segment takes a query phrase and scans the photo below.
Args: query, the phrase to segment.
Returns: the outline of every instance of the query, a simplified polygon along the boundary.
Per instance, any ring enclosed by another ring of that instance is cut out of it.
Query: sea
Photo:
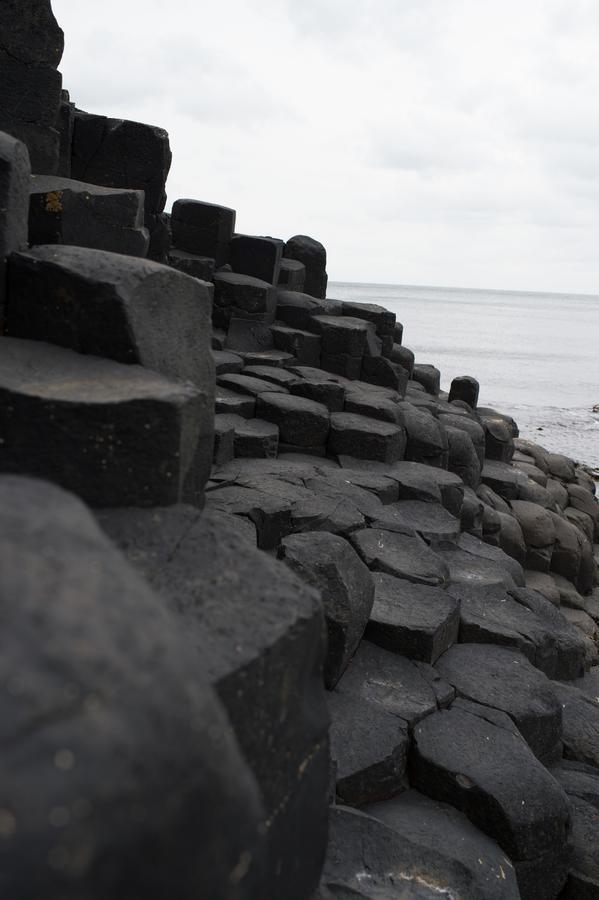
[[[447,390],[456,375],[473,375],[480,383],[480,405],[489,406],[512,415],[518,424],[521,436],[530,439],[552,451],[563,453],[599,472],[599,296],[568,294],[520,292],[419,286],[330,282],[327,293],[330,298],[379,304],[394,312],[404,327],[403,343],[415,353],[417,363],[432,363],[440,370],[442,389]]]

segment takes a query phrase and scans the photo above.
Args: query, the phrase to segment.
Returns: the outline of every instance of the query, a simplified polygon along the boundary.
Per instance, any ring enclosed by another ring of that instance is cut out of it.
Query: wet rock
[[[584,693],[574,686],[553,682],[552,686],[557,697],[562,706],[563,726],[564,758],[584,763],[599,769],[599,700]]]
[[[438,670],[456,689],[459,696],[504,712],[511,718],[535,754],[541,761],[553,758],[561,749],[561,708],[548,678],[528,661],[521,653],[507,648],[477,643],[471,644],[454,645],[444,653],[436,664]]]
[[[277,555],[305,582],[319,590],[323,603],[328,635],[328,645],[325,666],[325,686],[331,690],[339,680],[361,639],[369,619],[374,597],[374,587],[371,574],[352,548],[343,538],[321,532],[292,535],[283,539]]]
[[[323,624],[321,605],[316,594],[280,564],[251,546],[247,538],[231,531],[229,517],[206,511],[201,515],[185,506],[166,510],[106,512],[101,523],[131,561],[176,612],[225,708],[242,750],[261,790],[266,816],[262,823],[269,855],[268,870],[259,893],[270,900],[286,895],[295,900],[309,896],[316,887],[326,842],[326,817],[329,771],[327,731],[328,717],[322,686]]]
[[[377,460],[385,463],[392,464],[401,458],[404,445],[404,434],[403,429],[395,425],[352,413],[333,413],[330,418],[330,428],[328,444],[329,453],[338,455],[351,454],[356,457]]]
[[[277,324],[270,327],[275,348],[293,355],[296,359],[299,365],[319,367],[320,363],[320,337],[307,331]]]
[[[282,257],[281,262],[278,282],[279,286],[289,291],[303,292],[305,287],[306,271],[304,264],[298,261]]]
[[[198,656],[175,616],[114,548],[83,505],[73,496],[45,482],[5,476],[0,479],[0,590],[5,618],[2,636],[2,682],[7,685],[2,701],[2,880],[7,896],[29,898],[47,896],[100,898],[138,895],[157,900],[173,891],[181,898],[208,896],[225,900],[248,898],[259,888],[264,857],[258,826],[264,817],[256,785]]]
[[[495,840],[509,856],[514,864],[522,898],[551,898],[556,896],[565,882],[568,859],[566,839],[569,816],[568,803],[563,791],[522,740],[508,731],[462,709],[438,712],[416,725],[410,760],[410,779],[415,787],[435,800],[448,803],[465,813],[471,822]]]
[[[387,799],[405,787],[405,772],[409,740],[407,726],[395,716],[378,706],[339,688],[328,695],[328,703],[331,716],[331,756],[336,766],[336,795],[340,803],[358,807],[370,803]]]
[[[385,574],[376,572],[373,576],[375,588],[375,598],[366,634],[369,640],[388,650],[416,660],[432,663],[457,640],[459,625],[459,602],[448,593],[438,588],[414,583]]]
[[[213,282],[215,269],[215,263],[213,258],[199,255],[175,248],[170,248],[168,255],[168,264],[174,268],[200,280]]]
[[[382,572],[417,583],[438,586],[447,584],[449,577],[449,571],[445,562],[429,548],[422,538],[376,529],[363,529],[350,534],[350,541],[371,570]]]
[[[230,244],[230,261],[233,271],[254,277],[274,285],[278,284],[283,247],[283,241],[267,237],[260,237],[241,234],[234,234]]]
[[[174,202],[172,213],[172,225],[173,243],[176,248],[197,255],[213,258],[217,267],[221,266],[229,261],[230,245],[234,230],[236,214],[234,210],[224,207],[199,201],[185,199]]]
[[[409,790],[387,802],[374,804],[366,807],[365,812],[392,828],[404,840],[456,861],[467,874],[464,897],[476,896],[489,900],[521,900],[512,863],[495,842],[470,823],[466,816],[447,804],[437,802],[414,790]],[[455,890],[463,885],[456,879],[449,890]]]
[[[55,176],[38,176],[32,176],[30,188],[29,215],[29,241],[32,245],[57,244],[75,245],[126,254],[132,256],[146,257],[149,245],[149,233],[144,226],[144,194],[140,191],[101,187]]]
[[[12,252],[26,249],[28,236],[28,205],[30,174],[30,165],[28,152],[24,144],[7,134],[0,132],[0,335],[3,330],[4,311],[6,292],[6,259]],[[3,41],[6,35],[11,33],[3,31]],[[4,5],[0,14],[1,16],[7,6]]]
[[[305,278],[304,289],[306,293],[314,297],[324,299],[326,295],[327,282],[326,263],[326,251],[323,245],[314,239],[303,235],[297,235],[289,239],[285,245],[283,254],[285,258],[301,262],[305,267]]]
[[[126,366],[93,356],[85,356],[41,342],[2,338],[0,350],[0,434],[1,438],[0,467],[5,472],[33,475],[55,481],[97,506],[172,504],[185,496],[200,504],[207,473],[198,463],[198,447],[208,451],[208,472],[212,457],[212,436],[209,447],[203,446],[208,437],[200,432],[205,397],[191,384],[178,382],[137,366]]]

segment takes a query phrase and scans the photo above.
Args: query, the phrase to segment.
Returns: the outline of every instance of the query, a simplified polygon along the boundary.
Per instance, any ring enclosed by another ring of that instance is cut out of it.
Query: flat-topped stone
[[[236,234],[231,238],[230,249],[230,261],[233,271],[252,276],[275,285],[278,283],[283,247],[283,241],[277,239],[243,234]]]
[[[240,393],[231,389],[217,385],[215,392],[215,412],[218,414],[231,414],[238,415],[248,418],[253,418],[255,411],[255,397],[251,395]]]
[[[282,257],[281,262],[278,283],[280,287],[290,291],[295,291],[302,292],[304,288],[306,276],[306,268],[304,264],[299,261]]]
[[[365,353],[368,332],[374,332],[374,327],[363,320],[346,316],[314,315],[311,320],[311,326],[313,331],[320,335],[322,352],[328,356],[337,356],[342,353],[352,357],[360,357]]]
[[[390,464],[397,462],[401,458],[405,444],[405,435],[403,429],[396,425],[356,414],[343,412],[331,414],[328,449],[331,454],[339,455],[350,454],[356,457],[375,460]]]
[[[386,802],[368,805],[364,811],[393,829],[403,839],[455,860],[468,874],[464,897],[475,896],[490,900],[521,900],[513,865],[510,860],[497,844],[471,823],[465,815],[447,804],[435,801],[411,788]],[[456,878],[449,889],[454,891],[460,883]]]
[[[296,381],[296,376],[282,368],[277,366],[250,364],[246,362],[246,364],[243,370],[243,374],[251,377],[260,379],[285,388],[288,391],[291,385]]]
[[[557,897],[566,879],[568,855],[566,842],[569,813],[566,796],[553,778],[534,756],[523,739],[479,716],[458,708],[435,713],[416,725],[410,760],[411,784],[435,800],[447,803],[464,812],[472,823],[497,842],[514,863],[523,899]]]
[[[215,370],[216,376],[227,374],[239,374],[244,366],[244,360],[239,356],[229,351],[221,350],[212,350],[212,355],[215,365]]]
[[[32,177],[30,187],[29,218],[29,244],[63,244],[80,246],[144,257],[148,252],[150,238],[148,230],[144,226],[144,195],[142,191],[130,189],[103,187],[56,176],[38,175]]]
[[[309,331],[314,331],[312,320],[313,316],[320,315],[325,315],[336,310],[335,302],[317,298],[307,294],[294,291],[278,289],[277,294],[277,307],[276,312],[277,320],[291,327]]]
[[[377,304],[347,301],[342,302],[342,315],[362,319],[374,323],[377,335],[381,336],[388,335],[393,335],[396,323],[396,314]]]
[[[325,446],[329,430],[329,413],[327,408],[323,405],[308,399],[288,394],[274,393],[262,393],[258,398],[256,406],[256,414],[261,418],[275,423],[279,428],[281,441],[299,447]]]
[[[226,388],[240,394],[246,394],[253,397],[270,392],[286,394],[288,390],[280,384],[247,374],[244,372],[240,373],[231,373],[217,376],[217,384],[221,387]]]
[[[458,540],[460,533],[460,520],[453,516],[440,504],[427,503],[419,500],[403,500],[385,507],[380,517],[373,522],[373,527],[390,531],[397,531],[406,533],[406,529],[419,534],[426,539]]]
[[[171,221],[174,247],[195,254],[213,258],[218,267],[229,261],[230,243],[234,231],[236,215],[234,210],[218,205],[187,199],[176,200],[173,206]]]
[[[270,327],[273,342],[276,349],[294,355],[299,365],[313,366],[320,366],[321,345],[319,336],[310,332],[280,324],[275,324]]]
[[[214,277],[214,298],[213,321],[216,327],[228,328],[232,318],[246,319],[256,323],[269,324],[274,321],[276,302],[276,290],[270,283],[254,277],[233,272],[217,272]]]
[[[561,751],[561,708],[549,679],[529,662],[521,653],[507,648],[477,643],[473,644],[457,644],[446,651],[436,664],[441,675],[455,687],[459,695],[468,699],[507,713],[513,721],[537,757],[543,761],[550,759]]]
[[[302,235],[295,235],[286,242],[283,254],[285,258],[301,262],[305,268],[304,290],[308,294],[317,298],[326,298],[327,279],[326,264],[327,256],[325,248],[320,242],[308,236]]]
[[[562,707],[564,754],[565,758],[588,764],[599,769],[599,699],[581,691],[575,686],[553,682],[552,686]]]
[[[244,353],[244,361],[247,366],[268,366],[280,368],[285,368],[295,362],[295,357],[288,353],[281,351],[272,349],[270,350],[262,350],[249,351]]]
[[[374,572],[375,599],[365,636],[371,641],[388,650],[416,660],[432,663],[457,640],[460,619],[459,612],[459,601],[442,589],[410,582],[384,573]]]
[[[168,264],[174,268],[200,280],[212,282],[214,277],[215,266],[215,262],[213,258],[198,255],[174,248],[170,248],[168,255]]]
[[[85,356],[47,343],[0,337],[0,470],[49,479],[81,496],[91,505],[102,506],[173,504],[185,496],[200,504],[204,480],[195,463],[204,397],[193,385],[172,380],[138,366],[121,364],[94,356]]]
[[[373,528],[356,531],[350,535],[350,540],[366,564],[374,571],[382,572],[417,583],[436,586],[448,584],[449,579],[449,571],[445,562],[429,548],[422,538]]]

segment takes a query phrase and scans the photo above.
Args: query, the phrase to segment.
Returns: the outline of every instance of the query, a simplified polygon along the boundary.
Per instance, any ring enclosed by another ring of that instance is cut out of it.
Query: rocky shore
[[[167,216],[165,186],[171,160],[168,135],[162,128],[81,112],[61,88],[62,33],[46,0],[5,0],[0,9],[0,678],[1,692],[0,895],[11,900],[395,900],[594,900],[599,897],[599,514],[594,481],[585,466],[522,439],[510,415],[478,405],[478,382],[466,375],[442,390],[440,371],[404,345],[403,324],[382,307],[327,299],[326,250],[303,234],[284,240],[235,232],[236,211],[202,200],[178,199]]]

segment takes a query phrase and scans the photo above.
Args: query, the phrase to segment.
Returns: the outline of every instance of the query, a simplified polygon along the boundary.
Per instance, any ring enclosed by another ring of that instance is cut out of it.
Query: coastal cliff
[[[599,897],[599,511],[594,481],[586,466],[521,438],[511,415],[478,405],[478,380],[467,374],[442,388],[442,372],[418,360],[403,340],[410,327],[381,306],[327,298],[326,248],[311,236],[276,238],[236,233],[236,211],[205,200],[179,199],[164,213],[171,151],[163,128],[81,112],[61,88],[62,33],[46,0],[7,0],[0,8],[0,568],[3,753],[0,783],[0,884],[2,896],[22,900],[317,900],[448,897],[454,900],[585,900]]]

